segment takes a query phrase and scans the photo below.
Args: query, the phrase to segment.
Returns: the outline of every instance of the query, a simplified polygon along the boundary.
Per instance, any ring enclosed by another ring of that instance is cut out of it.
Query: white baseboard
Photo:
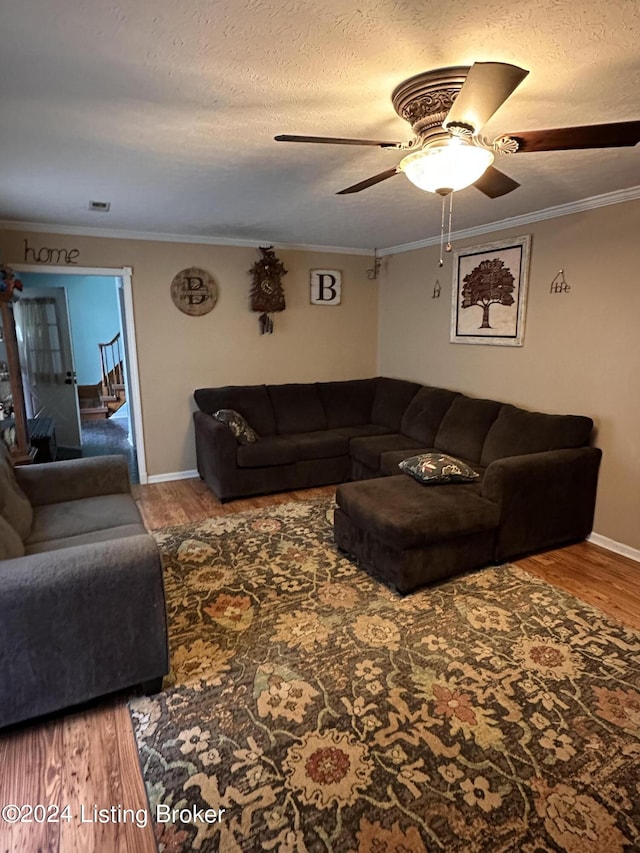
[[[588,541],[601,547],[631,559],[640,563],[640,550],[616,541],[597,533],[593,532],[587,538]]]
[[[155,475],[149,475],[146,481],[150,484],[166,482],[185,479],[198,478],[199,475],[197,470],[188,470],[190,471],[173,472]]]

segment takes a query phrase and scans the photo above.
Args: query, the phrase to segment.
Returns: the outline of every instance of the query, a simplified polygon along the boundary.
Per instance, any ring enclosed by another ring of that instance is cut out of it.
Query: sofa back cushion
[[[453,401],[443,418],[437,433],[434,444],[435,448],[453,456],[480,463],[483,447],[489,430],[496,419],[503,404],[495,401],[471,398],[459,394]]]
[[[300,433],[327,429],[327,420],[316,384],[298,383],[287,384],[267,386],[276,420],[276,429],[278,434]]]
[[[25,550],[23,541],[15,530],[6,520],[1,514],[0,517],[0,560],[10,559],[24,556]]]
[[[593,427],[593,422],[589,417],[570,415],[557,415],[529,412],[510,405],[503,405],[498,417],[492,425],[487,436],[482,452],[481,461],[483,466],[487,466],[495,460],[507,457],[551,450],[577,448],[588,444]]]
[[[371,412],[376,386],[376,379],[357,380],[316,383],[327,420],[329,429],[366,424],[371,423]]]
[[[376,381],[376,390],[372,407],[371,418],[373,423],[390,429],[397,433],[400,429],[401,421],[407,407],[421,386],[420,384],[404,380],[382,377],[378,377]]]
[[[33,509],[29,500],[16,481],[12,465],[4,444],[0,441],[1,446],[0,451],[0,514],[8,525],[16,534],[23,543],[31,529],[33,521]]]
[[[433,446],[437,432],[443,418],[457,395],[454,391],[426,386],[420,389],[410,402],[402,418],[400,430],[403,434],[415,439],[423,445],[429,447]]]
[[[200,410],[211,415],[216,411],[222,409],[229,409],[237,411],[260,436],[273,435],[276,431],[276,422],[269,394],[265,385],[254,385],[252,386],[226,386],[218,388],[205,388],[197,389],[194,393],[194,398]]]

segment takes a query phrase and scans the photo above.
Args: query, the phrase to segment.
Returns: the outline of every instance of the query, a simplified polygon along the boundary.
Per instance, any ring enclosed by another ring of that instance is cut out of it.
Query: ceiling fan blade
[[[451,124],[467,126],[477,133],[513,92],[529,72],[519,67],[509,64],[493,62],[479,63],[472,64],[464,83],[442,125],[446,128]]]
[[[400,172],[399,167],[393,167],[365,180],[351,186],[336,193],[337,194],[349,194],[358,192],[385,180]]]
[[[518,188],[520,184],[501,171],[490,165],[483,174],[473,185],[490,198],[497,198],[509,193]]]
[[[518,140],[519,147],[516,153],[542,151],[583,149],[634,146],[640,141],[640,121],[627,121],[625,122],[520,132],[501,135],[501,139],[507,137]]]
[[[368,146],[372,146],[384,148],[401,148],[403,143],[393,142],[387,142],[378,140],[358,139],[306,136],[296,135],[282,134],[274,137],[275,141],[313,143],[351,145]]]

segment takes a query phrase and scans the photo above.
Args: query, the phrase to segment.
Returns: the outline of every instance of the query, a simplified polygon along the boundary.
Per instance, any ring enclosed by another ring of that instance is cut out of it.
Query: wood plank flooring
[[[34,807],[30,822],[9,824],[0,818],[0,852],[5,853],[93,853],[153,853],[157,850],[152,826],[147,813],[147,801],[129,714],[124,698],[111,698],[74,713],[60,714],[40,722],[13,727],[0,735],[0,808],[10,804]],[[94,805],[98,810],[117,806],[132,810],[124,819],[98,823],[94,818]],[[40,822],[35,808],[39,804],[45,807],[48,821]],[[136,814],[141,822],[146,819],[147,827],[137,825]]]
[[[41,804],[47,807],[69,805],[70,822],[8,824],[0,819],[0,853],[126,853],[151,853],[157,849],[149,816],[146,826],[139,826],[134,815],[148,807],[125,697],[121,696],[97,702],[82,710],[54,716],[45,721],[18,726],[0,733],[0,807],[9,804]],[[517,563],[526,570],[592,604],[630,626],[640,630],[640,564],[585,542],[573,546],[524,559]],[[199,479],[134,487],[135,496],[149,530],[192,522],[216,515],[224,515],[296,500],[309,500],[334,494],[334,486],[249,499],[221,504]],[[132,810],[129,820],[91,823],[94,805],[101,810],[117,806]],[[85,822],[81,821],[83,807]]]

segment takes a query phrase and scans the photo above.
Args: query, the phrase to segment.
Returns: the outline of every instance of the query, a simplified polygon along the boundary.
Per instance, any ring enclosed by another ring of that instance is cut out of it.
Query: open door
[[[63,287],[45,288],[30,288],[23,293],[15,305],[16,328],[19,344],[24,383],[26,408],[29,417],[50,417],[54,421],[57,445],[79,449],[81,445],[81,433],[79,409],[66,292]]]

